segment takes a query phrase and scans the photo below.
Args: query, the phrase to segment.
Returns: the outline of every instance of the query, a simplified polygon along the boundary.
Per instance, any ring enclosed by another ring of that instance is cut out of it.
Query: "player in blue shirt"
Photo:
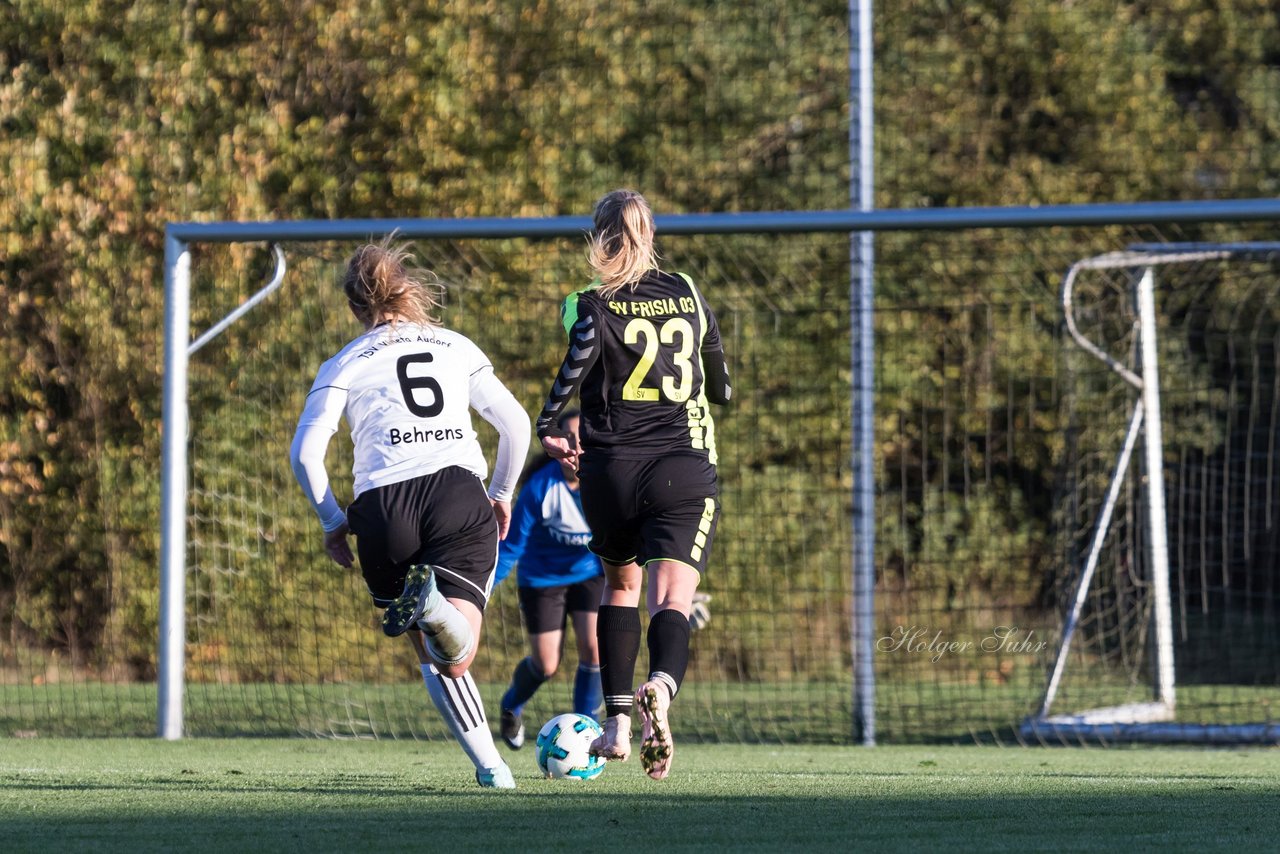
[[[495,586],[516,567],[520,604],[530,642],[530,655],[520,661],[501,700],[500,735],[511,748],[518,749],[524,744],[523,707],[541,685],[555,674],[560,664],[567,612],[573,622],[579,662],[574,681],[573,711],[594,718],[603,702],[596,632],[597,614],[604,586],[603,567],[587,547],[592,535],[583,512],[576,471],[570,463],[546,459],[531,466],[515,504],[507,538],[500,543]],[[559,419],[560,427],[576,439],[579,419],[577,411],[566,411]]]

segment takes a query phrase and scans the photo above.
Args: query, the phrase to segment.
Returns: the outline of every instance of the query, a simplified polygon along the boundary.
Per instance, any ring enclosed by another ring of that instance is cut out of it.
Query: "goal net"
[[[1069,566],[1054,597],[1063,611],[1063,628],[1038,708],[1020,727],[1024,739],[1054,741],[1179,741],[1237,743],[1280,741],[1279,693],[1280,584],[1280,466],[1275,455],[1280,439],[1280,244],[1182,244],[1141,245],[1075,263],[1061,289],[1066,324],[1077,346],[1068,360],[1072,407],[1068,419],[1064,496],[1058,524]]]
[[[1269,234],[1275,226],[1197,223],[1178,228],[1062,226],[885,232],[877,236],[873,388],[851,373],[848,236],[838,233],[660,235],[665,256],[695,277],[719,317],[735,382],[734,404],[716,413],[724,514],[702,589],[712,595],[709,623],[693,635],[690,677],[675,710],[681,737],[701,741],[849,743],[855,715],[852,620],[855,604],[851,408],[875,392],[875,581],[872,626],[876,739],[885,742],[1079,743],[1136,738],[1271,741],[1280,697],[1280,253],[1267,244],[1234,245]],[[444,738],[407,644],[383,638],[359,575],[332,565],[287,461],[295,421],[318,365],[358,332],[336,288],[342,265],[357,243],[316,238],[280,244],[191,242],[187,427],[163,432],[185,451],[175,519],[181,524],[179,626],[155,665],[156,586],[155,524],[154,473],[129,479],[103,462],[101,488],[139,527],[110,518],[111,565],[55,576],[69,597],[100,576],[110,593],[89,659],[59,661],[46,597],[21,595],[0,664],[0,728],[22,735],[152,735],[171,659],[184,692],[179,734]],[[477,341],[530,414],[540,407],[565,345],[556,315],[563,295],[582,283],[583,239],[547,235],[548,220],[507,221],[525,236],[416,239],[417,257],[448,285],[443,321]],[[475,671],[490,715],[527,646],[512,579],[495,590]],[[575,646],[569,637],[562,670],[527,707],[532,721],[569,709]],[[350,441],[341,432],[330,445],[329,470],[340,499],[349,499]],[[1103,256],[1107,249],[1168,238],[1221,240],[1212,246],[1163,245]],[[1064,323],[1061,274],[1082,258],[1069,288],[1074,339]],[[1150,470],[1160,471],[1164,510],[1152,510]],[[1149,450],[1150,413],[1157,413],[1161,441]],[[248,240],[250,224],[213,224]],[[491,456],[495,437],[478,418],[480,438]]]
[[[277,258],[260,245],[192,245],[191,332],[201,346],[190,355],[183,732],[189,735],[302,734],[347,737],[442,737],[447,731],[427,700],[409,645],[385,638],[358,572],[342,570],[325,558],[319,527],[293,479],[287,455],[298,415],[318,366],[359,332],[336,283],[355,242],[292,242],[279,246],[288,268],[282,283],[207,342],[201,333],[250,300],[273,275]],[[680,697],[680,726],[687,737],[711,741],[846,741],[851,728],[848,625],[850,534],[846,502],[829,498],[849,491],[848,244],[844,234],[667,236],[661,246],[674,268],[691,271],[718,316],[735,375],[734,406],[716,413],[724,514],[702,589],[711,594],[710,621],[693,636],[690,675]],[[442,322],[475,340],[529,413],[538,412],[564,350],[559,301],[584,282],[585,244],[581,238],[415,239],[416,260],[437,274],[448,289]],[[513,577],[497,587],[486,616],[482,650],[472,669],[494,720],[499,695],[527,648]],[[568,710],[576,655],[570,627],[560,677],[546,684],[525,709],[531,721]],[[330,444],[328,467],[336,495],[350,501],[350,440],[341,430]],[[474,420],[490,461],[497,437],[477,415]]]

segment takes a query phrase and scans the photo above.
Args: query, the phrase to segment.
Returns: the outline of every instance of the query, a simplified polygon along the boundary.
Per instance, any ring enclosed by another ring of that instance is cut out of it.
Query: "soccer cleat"
[[[502,709],[500,719],[500,734],[505,743],[512,749],[519,749],[523,746],[525,739],[525,730],[521,715],[513,710]]]
[[[630,717],[625,714],[618,714],[606,718],[603,725],[603,734],[592,741],[588,751],[589,755],[601,757],[607,760],[626,761],[629,757],[631,749],[630,745],[631,729]]]
[[[476,769],[476,782],[483,788],[508,789],[515,789],[516,785],[510,769],[505,763],[493,768],[483,769]]]
[[[434,576],[429,565],[412,565],[406,574],[403,592],[385,611],[382,623],[384,634],[390,637],[397,637],[418,623],[424,613],[435,609],[443,599],[436,586]]]
[[[669,773],[674,751],[674,746],[667,715],[671,700],[669,689],[658,681],[650,680],[642,685],[635,696],[642,720],[641,762],[646,773],[655,780],[664,779]]]

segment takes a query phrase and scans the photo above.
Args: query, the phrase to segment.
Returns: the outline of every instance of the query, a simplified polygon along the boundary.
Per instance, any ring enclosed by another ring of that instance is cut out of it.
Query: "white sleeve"
[[[490,366],[486,366],[470,376],[470,405],[499,432],[499,444],[487,494],[492,500],[510,501],[514,495],[516,483],[529,448],[531,432],[529,417],[511,393],[494,374]]]
[[[326,532],[337,529],[346,522],[346,516],[332,492],[324,465],[324,458],[329,440],[336,431],[346,400],[346,390],[331,386],[314,389],[308,397],[291,446],[291,464],[296,478]]]

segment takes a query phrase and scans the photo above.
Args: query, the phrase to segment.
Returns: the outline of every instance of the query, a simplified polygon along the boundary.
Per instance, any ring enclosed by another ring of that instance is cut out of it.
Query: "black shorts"
[[[716,469],[705,457],[681,453],[653,460],[622,460],[593,456],[589,450],[583,457],[579,473],[585,518],[593,531],[590,550],[609,564],[623,564],[635,561],[643,565],[656,560],[669,560],[683,563],[703,574],[718,520],[719,509]]]
[[[474,473],[459,467],[450,467],[428,475],[372,489],[361,494],[348,509],[348,525],[356,537],[361,568],[370,593],[378,607],[386,607],[403,592],[405,574],[412,564],[429,564],[437,567],[436,584],[444,596],[469,600],[483,611],[489,598],[496,562],[498,540],[496,518],[482,483]]]
[[[525,619],[526,629],[529,634],[539,634],[554,631],[564,631],[567,613],[586,612],[597,613],[606,581],[602,574],[573,584],[548,587],[518,587],[520,607]]]

